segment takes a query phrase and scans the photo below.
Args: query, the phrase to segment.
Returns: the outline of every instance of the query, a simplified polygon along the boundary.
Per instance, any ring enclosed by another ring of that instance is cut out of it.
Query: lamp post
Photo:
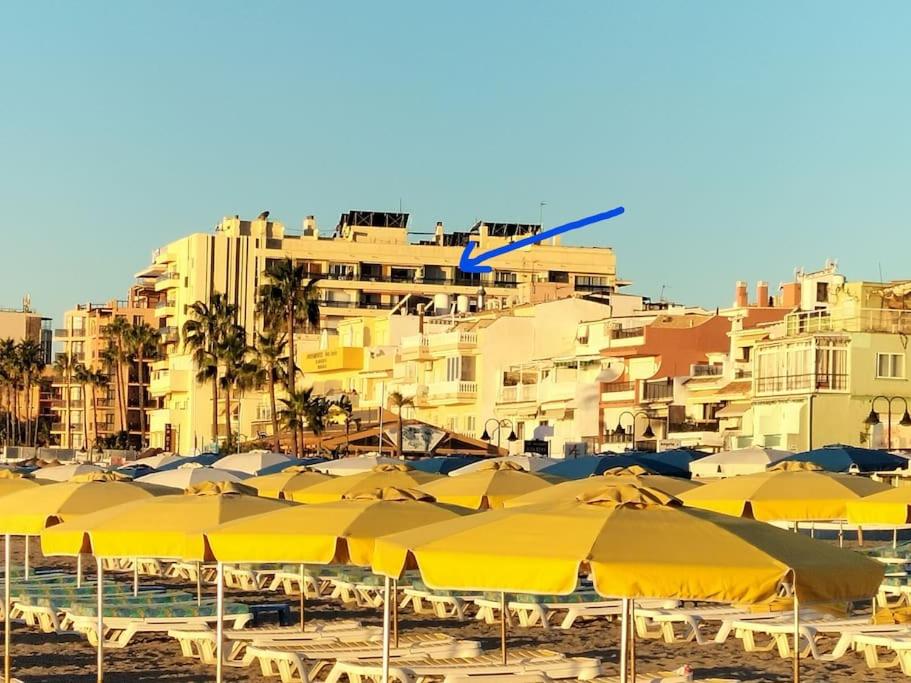
[[[887,450],[891,450],[892,446],[892,403],[895,401],[901,401],[905,408],[904,413],[899,423],[902,426],[911,426],[911,414],[909,414],[908,403],[904,397],[898,396],[892,396],[878,395],[871,400],[871,410],[864,422],[867,426],[874,426],[880,423],[880,419],[879,414],[875,411],[876,401],[881,399],[887,402]]]
[[[510,432],[507,438],[507,442],[515,442],[518,438],[515,433],[512,421],[508,419],[489,418],[485,423],[484,430],[481,436],[482,440],[490,442],[492,437],[488,427],[492,421],[495,425],[494,432],[496,434],[497,448],[500,449],[501,433],[501,429],[508,426],[510,428]]]
[[[640,416],[646,417],[647,422],[647,426],[643,433],[643,437],[647,439],[655,438],[655,435],[651,427],[651,421],[652,417],[645,411],[624,411],[619,414],[617,426],[613,433],[614,436],[626,436],[626,431],[622,424],[623,416],[630,416],[632,421],[631,430],[631,442],[632,450],[636,450],[636,437],[635,433],[636,419]]]

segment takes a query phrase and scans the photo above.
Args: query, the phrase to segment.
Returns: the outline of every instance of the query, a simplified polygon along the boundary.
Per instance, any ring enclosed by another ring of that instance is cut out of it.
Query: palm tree
[[[265,328],[284,332],[288,335],[289,353],[289,391],[296,391],[297,371],[295,353],[295,335],[301,325],[313,327],[318,326],[320,320],[317,284],[320,278],[311,278],[303,264],[295,264],[289,257],[274,263],[266,269],[265,276],[270,281],[259,288],[259,309],[263,316]]]
[[[317,439],[317,457],[321,452],[321,436],[325,428],[326,420],[330,413],[332,405],[325,397],[319,396],[311,397],[306,405],[305,420],[308,427]]]
[[[397,445],[398,457],[404,459],[403,452],[403,411],[406,406],[414,406],[414,397],[404,397],[399,391],[393,391],[388,396],[388,402],[398,409],[398,426]]]
[[[352,421],[353,407],[350,397],[346,394],[342,394],[333,404],[333,408],[344,415],[345,435],[346,439],[345,446],[345,451],[347,456],[350,447],[349,440],[349,435],[350,425]]]
[[[234,323],[237,312],[236,306],[229,304],[224,294],[216,292],[211,295],[209,302],[198,301],[190,306],[190,319],[183,325],[184,344],[191,353],[197,369],[196,381],[201,384],[212,381],[213,389],[212,420],[212,441],[218,442],[218,398],[219,368],[218,347],[224,338],[226,327]]]
[[[223,369],[218,383],[224,394],[226,409],[227,440],[229,445],[233,442],[232,423],[232,390],[237,389],[242,391],[239,387],[239,383],[250,382],[253,373],[247,365],[247,347],[245,341],[246,334],[244,329],[234,323],[223,331],[223,337],[217,345],[215,353],[217,361],[222,365]]]
[[[280,452],[280,438],[275,390],[276,384],[286,381],[287,375],[287,357],[285,353],[287,336],[271,329],[267,329],[264,333],[256,334],[253,352],[257,362],[265,375],[269,393],[273,439],[273,451]]]
[[[123,362],[126,358],[125,349],[125,337],[131,325],[124,316],[115,316],[103,329],[104,336],[109,340],[109,349],[107,353],[114,376],[116,398],[120,415],[120,431],[127,431],[127,397],[123,377]]]
[[[6,445],[11,445],[12,441],[13,417],[13,393],[16,382],[16,361],[17,357],[16,344],[12,338],[0,339],[0,401],[5,402],[5,420],[6,426],[4,436]]]
[[[65,404],[66,421],[65,425],[66,433],[66,448],[72,448],[72,430],[71,407],[71,394],[70,385],[71,385],[76,364],[71,354],[59,354],[53,368],[63,385]]]
[[[83,411],[82,409],[83,450],[90,451],[88,435],[88,388],[91,382],[92,374],[91,370],[81,363],[76,363],[72,371],[73,381],[81,386],[82,401]]]
[[[147,407],[145,369],[146,362],[157,357],[159,350],[159,334],[148,324],[143,322],[130,326],[127,330],[124,337],[128,357],[136,362],[139,386],[140,406],[139,410],[140,418],[140,441],[143,447],[146,447]]]
[[[109,388],[110,382],[110,378],[106,371],[98,370],[91,373],[90,383],[91,393],[91,405],[94,429],[92,447],[98,444],[99,440],[98,420],[97,411],[97,390]]]
[[[307,425],[309,406],[312,399],[312,388],[306,388],[299,391],[288,391],[288,397],[279,399],[283,405],[278,414],[284,428],[290,430],[293,436],[294,450],[294,456],[300,458],[299,443],[300,445],[299,434]]]
[[[26,429],[26,445],[35,445],[37,437],[37,420],[36,420],[34,433],[32,429],[31,417],[32,413],[32,390],[45,366],[44,350],[39,342],[34,340],[23,340],[18,347],[18,353],[25,395]]]

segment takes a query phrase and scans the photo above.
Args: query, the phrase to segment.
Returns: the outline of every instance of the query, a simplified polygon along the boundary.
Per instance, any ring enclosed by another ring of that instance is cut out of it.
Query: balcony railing
[[[760,377],[756,379],[756,392],[760,394],[768,394],[807,391],[829,391],[833,392],[846,391],[848,387],[848,374],[827,374],[819,375],[812,373],[808,374]]]
[[[428,393],[430,397],[464,394],[477,394],[477,383],[473,381],[468,381],[456,380],[429,384],[428,387]]]
[[[164,343],[179,341],[179,331],[177,327],[169,326],[159,328],[159,335]]]
[[[673,399],[674,388],[672,379],[667,381],[648,382],[644,383],[643,400],[648,401],[659,401]]]
[[[669,433],[692,432],[719,432],[719,423],[716,421],[688,421],[680,423],[671,423],[668,429]]]
[[[167,281],[179,279],[180,275],[178,272],[169,272],[161,275],[156,278],[155,281],[157,283],[167,282]]]
[[[614,291],[613,285],[577,283],[574,285],[576,291],[584,291],[596,293],[610,293]]]
[[[603,385],[603,392],[608,393],[617,393],[634,391],[635,387],[635,382],[631,381],[625,382],[614,382]]]
[[[430,335],[424,339],[429,339],[429,343],[433,347],[443,346],[452,344],[463,345],[476,345],[478,341],[477,333],[472,332],[454,331],[445,333]]]
[[[911,334],[911,310],[882,309],[878,308],[862,308],[857,314],[849,316],[839,316],[828,310],[800,311],[785,316],[787,335],[796,335],[838,331],[853,332],[874,332],[898,334]]]
[[[611,339],[628,339],[643,336],[645,327],[641,326],[639,327],[621,328],[613,329],[611,332]]]
[[[721,376],[723,373],[723,365],[705,364],[695,364],[691,366],[691,376],[696,377],[708,377]]]
[[[501,387],[498,398],[498,402],[505,403],[532,401],[536,401],[538,396],[538,384],[519,384],[517,385],[505,386]]]

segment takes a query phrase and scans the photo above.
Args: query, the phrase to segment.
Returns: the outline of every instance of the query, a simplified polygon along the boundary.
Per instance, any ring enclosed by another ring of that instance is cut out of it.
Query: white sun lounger
[[[348,620],[332,622],[309,622],[302,633],[298,626],[288,627],[274,627],[233,630],[229,629],[224,632],[225,646],[225,663],[234,666],[248,666],[254,658],[247,654],[247,648],[251,643],[266,645],[273,643],[289,644],[294,643],[307,643],[315,641],[364,640],[379,639],[383,636],[380,627],[362,626],[358,621]],[[207,626],[193,628],[169,630],[168,635],[178,640],[183,656],[200,659],[203,663],[216,664],[216,632]]]
[[[834,661],[845,655],[854,644],[856,638],[861,635],[894,634],[903,632],[911,634],[907,625],[884,624],[873,624],[868,617],[839,619],[827,618],[808,618],[800,622],[800,636],[805,645],[801,653],[802,657],[810,656],[821,661]],[[776,649],[781,657],[788,659],[792,654],[794,627],[793,615],[787,617],[768,620],[739,620],[734,622],[733,626],[736,636],[742,640],[746,652],[765,652]],[[823,634],[839,637],[829,653],[819,650],[819,636]],[[768,636],[769,640],[761,644],[757,642],[756,635]]]
[[[410,605],[416,614],[426,614],[431,613],[441,619],[446,618],[455,618],[461,620],[465,620],[465,610],[469,602],[467,597],[454,594],[420,589],[415,587],[408,587],[403,589],[404,596],[399,606],[402,610]]]
[[[558,652],[542,649],[521,648],[509,653],[507,664],[503,664],[501,653],[483,653],[469,657],[447,657],[397,658],[389,664],[389,680],[401,683],[424,683],[431,680],[441,680],[445,683],[456,681],[490,681],[492,677],[513,680],[517,677],[522,677],[527,681],[545,681],[570,678],[590,680],[601,675],[601,661],[593,658],[568,658]],[[326,683],[337,683],[346,677],[350,683],[382,682],[382,663],[377,661],[362,662],[339,662],[334,665],[327,678]]]
[[[778,617],[782,613],[753,613],[737,607],[720,605],[706,605],[694,607],[660,608],[637,607],[635,614],[635,623],[637,636],[644,639],[662,639],[668,643],[676,643],[694,641],[701,645],[724,643],[731,632],[733,623],[737,620],[768,619]],[[719,628],[714,636],[707,635],[704,628],[711,623],[719,623]],[[676,625],[682,625],[685,629],[683,635],[677,635]]]
[[[899,666],[905,675],[911,675],[911,629],[906,624],[906,629],[897,633],[883,634],[865,633],[855,634],[853,638],[853,644],[857,650],[862,651],[868,666],[875,669]],[[880,649],[892,651],[895,656],[892,660],[883,662],[880,658]]]
[[[337,641],[333,643],[289,644],[274,642],[267,644],[250,644],[246,650],[252,659],[258,659],[263,676],[279,675],[283,683],[309,683],[327,666],[338,660],[350,661],[380,659],[382,655],[382,642],[378,639],[363,641]],[[409,657],[419,658],[434,657],[474,657],[481,651],[477,641],[458,641],[443,634],[407,634],[400,637],[399,646],[390,648],[390,656],[398,658]],[[306,665],[307,660],[314,662],[311,666]]]

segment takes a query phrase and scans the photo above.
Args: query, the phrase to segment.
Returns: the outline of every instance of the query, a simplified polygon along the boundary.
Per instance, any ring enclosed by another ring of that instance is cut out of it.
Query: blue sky
[[[911,154],[911,43],[906,38],[911,13],[906,3],[774,2],[502,2],[447,3],[149,2],[7,2],[0,6],[0,211],[4,237],[0,260],[0,306],[16,304],[29,291],[37,308],[56,317],[74,303],[122,295],[155,247],[192,231],[207,231],[225,214],[254,215],[265,208],[292,227],[311,212],[328,229],[344,209],[409,210],[413,229],[430,230],[437,219],[458,230],[478,219],[536,221],[541,200],[548,226],[624,204],[625,216],[574,234],[568,242],[614,246],[621,274],[640,292],[705,306],[730,304],[734,279],[786,281],[796,266],[817,267],[833,256],[850,278],[911,277],[906,205]]]

